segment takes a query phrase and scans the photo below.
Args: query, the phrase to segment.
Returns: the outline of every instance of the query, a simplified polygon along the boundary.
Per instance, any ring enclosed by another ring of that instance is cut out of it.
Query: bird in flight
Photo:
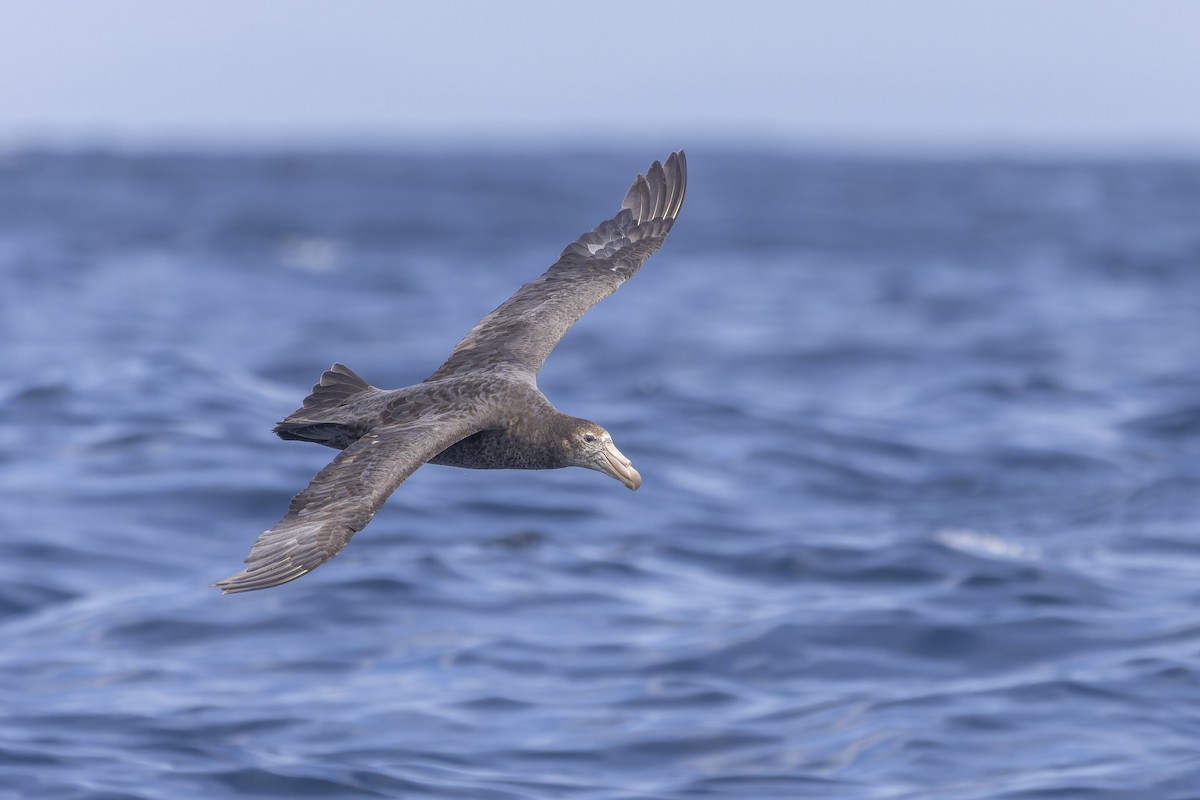
[[[575,466],[601,471],[636,491],[642,478],[600,425],[559,412],[536,387],[537,372],[563,335],[584,313],[627,281],[662,244],[680,211],[686,188],[686,159],[682,149],[635,178],[617,214],[570,244],[546,272],[523,287],[475,326],[428,379],[407,388],[386,390],[373,387],[341,363],[325,371],[302,406],[273,428],[280,438],[318,443],[341,451],[291,502],[287,513],[274,527],[259,536],[246,559],[247,568],[214,584],[227,594],[273,587],[297,579],[339,554],[406,478],[425,463],[480,469],[551,469]]]

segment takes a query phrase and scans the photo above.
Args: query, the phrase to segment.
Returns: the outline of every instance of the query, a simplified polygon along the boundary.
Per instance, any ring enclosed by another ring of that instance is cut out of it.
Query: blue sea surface
[[[372,798],[663,800],[670,798],[1170,799],[1200,798],[1200,164],[804,157],[691,149],[689,194],[671,238],[632,280],[578,323],[547,362],[539,385],[561,410],[602,423],[645,478],[636,494],[598,473],[419,469],[340,557],[291,585],[227,598],[214,589],[334,451],[276,439],[270,431],[334,360],[388,389],[422,381],[478,319],[552,263],[566,243],[614,213],[633,174],[667,153],[4,154],[0,167],[0,797],[57,799]]]

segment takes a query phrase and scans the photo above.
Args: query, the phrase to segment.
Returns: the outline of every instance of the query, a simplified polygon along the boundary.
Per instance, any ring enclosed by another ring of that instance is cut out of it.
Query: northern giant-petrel
[[[617,289],[661,246],[681,207],[686,189],[686,160],[682,149],[635,178],[617,214],[568,246],[555,264],[479,322],[454,349],[445,363],[422,383],[395,391],[374,388],[341,363],[324,372],[303,405],[273,429],[283,439],[313,442],[342,450],[292,501],[285,516],[253,544],[244,570],[214,584],[228,594],[266,588],[294,580],[336,556],[370,520],[402,482],[424,463],[479,469],[548,469],[576,466],[602,471],[636,491],[642,478],[600,425],[558,412],[536,386],[536,373],[565,332],[590,308]]]

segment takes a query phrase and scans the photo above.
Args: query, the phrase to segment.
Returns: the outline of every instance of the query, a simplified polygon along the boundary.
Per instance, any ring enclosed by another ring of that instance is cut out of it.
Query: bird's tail
[[[365,392],[380,392],[343,364],[335,363],[330,369],[325,371],[300,408],[290,414],[274,428],[274,432],[283,439],[309,441],[341,449],[356,439],[360,433],[335,418],[333,413],[349,399]]]

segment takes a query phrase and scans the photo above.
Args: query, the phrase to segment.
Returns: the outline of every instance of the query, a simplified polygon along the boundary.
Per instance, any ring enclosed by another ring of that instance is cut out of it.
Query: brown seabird
[[[402,389],[381,391],[340,363],[325,372],[301,406],[273,429],[283,439],[313,442],[342,450],[291,502],[287,515],[254,542],[244,570],[214,584],[228,594],[266,588],[292,581],[336,556],[370,520],[402,482],[424,463],[479,469],[549,469],[577,466],[601,471],[636,491],[642,478],[600,425],[559,412],[536,387],[536,373],[566,331],[590,308],[617,289],[661,246],[683,203],[686,185],[686,159],[681,149],[633,180],[618,214],[577,239],[542,276],[526,285],[482,320],[458,344],[443,365],[422,383]]]

